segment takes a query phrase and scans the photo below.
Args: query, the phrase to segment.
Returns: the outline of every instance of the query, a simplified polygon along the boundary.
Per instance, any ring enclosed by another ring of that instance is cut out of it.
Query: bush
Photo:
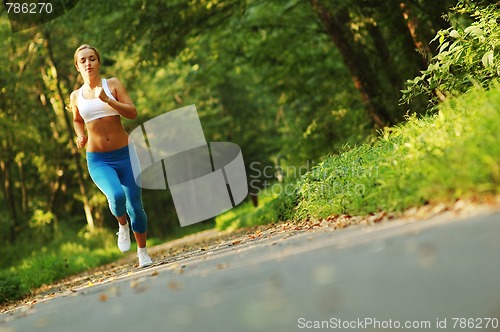
[[[14,300],[20,298],[22,294],[21,289],[21,282],[16,274],[9,273],[6,271],[0,271],[0,304],[9,300]]]
[[[19,264],[0,270],[0,303],[20,298],[28,294],[32,290],[46,284],[50,284],[63,278],[111,261],[121,256],[121,254],[116,246],[116,238],[112,232],[101,229],[91,233],[85,229],[78,233],[66,231],[64,235],[49,244],[35,250],[29,255],[19,260]],[[23,243],[16,244],[22,248]],[[17,248],[13,247],[12,252]]]
[[[430,202],[452,201],[461,198],[486,195],[496,195],[500,193],[500,146],[497,139],[500,128],[500,84],[495,82],[489,90],[474,89],[459,97],[450,99],[441,105],[438,113],[420,118],[413,116],[409,117],[406,123],[385,130],[379,138],[374,138],[372,142],[345,150],[341,154],[329,156],[292,184],[280,195],[257,209],[236,209],[231,211],[233,222],[246,226],[253,223],[274,222],[282,220],[300,220],[345,214],[364,215],[381,211],[395,212]]]
[[[473,86],[487,87],[492,81],[500,76],[500,59],[499,55],[500,43],[500,10],[497,4],[482,7],[472,3],[462,4],[452,9],[457,15],[467,15],[475,19],[474,23],[463,27],[456,23],[454,27],[439,31],[434,40],[439,40],[439,53],[434,57],[426,70],[422,71],[422,75],[406,82],[406,89],[402,91],[403,95],[401,101],[408,103],[416,96],[423,94],[428,96],[431,100],[433,105],[449,96],[456,96],[465,92]]]

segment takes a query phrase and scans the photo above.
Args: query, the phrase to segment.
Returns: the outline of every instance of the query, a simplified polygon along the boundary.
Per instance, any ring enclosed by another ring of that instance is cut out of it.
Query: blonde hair
[[[77,48],[74,54],[74,62],[77,67],[78,67],[77,60],[78,62],[77,58],[78,52],[85,49],[92,49],[96,54],[99,63],[101,62],[100,58],[100,54],[98,50],[94,47],[90,45],[86,44],[83,44]]]

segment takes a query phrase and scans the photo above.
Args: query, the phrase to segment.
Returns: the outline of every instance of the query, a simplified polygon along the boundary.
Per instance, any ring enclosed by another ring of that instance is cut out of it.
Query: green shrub
[[[458,15],[464,15],[472,17],[475,21],[466,27],[458,23],[448,29],[439,31],[434,40],[439,40],[439,53],[434,57],[426,70],[422,71],[422,75],[407,81],[406,89],[402,91],[403,95],[401,101],[407,103],[416,96],[423,94],[428,96],[434,105],[448,96],[456,96],[465,92],[474,85],[483,87],[487,87],[492,81],[500,76],[500,59],[499,55],[500,45],[500,14],[499,5],[495,4],[483,7],[471,2],[466,4],[462,4],[451,10]]]
[[[22,295],[21,288],[21,282],[19,278],[16,274],[10,273],[7,271],[0,271],[0,303],[7,302],[5,301],[18,299]]]
[[[443,202],[472,196],[495,195],[500,193],[500,146],[497,141],[500,130],[500,83],[494,82],[489,90],[479,88],[441,104],[438,113],[420,118],[413,116],[409,117],[406,123],[385,130],[381,136],[366,144],[346,149],[340,154],[328,156],[297,180],[288,184],[286,189],[278,196],[256,209],[247,206],[243,209],[235,209],[230,212],[232,220],[243,226],[283,220],[301,220],[309,218],[320,218],[339,214],[364,215],[380,211],[400,211],[413,206],[419,206],[429,202]]]
[[[68,231],[62,236],[47,245],[32,251],[30,255],[20,259],[18,264],[10,267],[4,267],[0,272],[0,303],[10,300],[14,300],[26,295],[31,291],[43,285],[55,282],[63,278],[117,259],[121,254],[116,246],[116,238],[112,232],[104,229],[99,229],[92,233],[85,229],[77,233]],[[24,244],[18,242],[18,247]],[[11,251],[16,251],[14,246]]]

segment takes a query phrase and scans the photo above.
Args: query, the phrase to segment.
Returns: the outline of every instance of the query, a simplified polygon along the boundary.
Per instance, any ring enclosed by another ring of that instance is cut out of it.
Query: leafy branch
[[[401,104],[408,103],[417,96],[422,95],[428,96],[432,107],[449,96],[454,96],[465,92],[474,85],[486,87],[490,84],[491,80],[500,77],[500,62],[499,58],[500,34],[500,12],[497,4],[480,8],[470,5],[459,5],[452,10],[459,15],[467,14],[476,21],[464,28],[452,27],[439,31],[433,40],[439,42],[438,54],[434,57],[426,70],[421,71],[421,75],[406,82],[406,89],[402,90]]]

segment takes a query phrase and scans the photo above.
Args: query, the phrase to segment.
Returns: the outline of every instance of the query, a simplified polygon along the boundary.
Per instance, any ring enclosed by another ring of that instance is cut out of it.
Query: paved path
[[[0,317],[0,332],[43,331],[85,332],[92,331],[298,331],[321,327],[325,330],[383,330],[409,324],[417,330],[435,330],[445,327],[449,330],[471,330],[467,324],[489,330],[500,329],[500,212],[490,211],[481,215],[464,219],[436,218],[420,222],[392,221],[371,227],[355,226],[339,231],[326,229],[289,235],[278,234],[262,240],[211,251],[172,263],[157,266],[121,277],[113,282],[86,288]]]

